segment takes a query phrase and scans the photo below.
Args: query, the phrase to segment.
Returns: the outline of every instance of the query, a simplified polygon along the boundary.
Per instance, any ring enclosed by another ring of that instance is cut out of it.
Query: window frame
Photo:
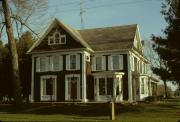
[[[55,31],[52,36],[49,36],[48,39],[48,45],[53,45],[62,44],[66,44],[66,35],[65,34],[61,34],[59,31]],[[56,42],[56,34],[60,35],[59,36],[59,40],[60,41]],[[64,42],[62,42],[62,38],[64,38]],[[52,40],[50,39],[53,39],[53,43],[51,42]]]
[[[45,76],[41,76],[40,79],[40,100],[43,101],[48,101],[52,100],[56,101],[57,99],[57,76],[55,75],[43,75]],[[52,89],[52,95],[48,95],[47,92],[46,87],[47,89],[46,83],[48,78],[49,79],[50,78],[51,78],[55,79],[53,80]]]
[[[124,58],[122,54],[114,54],[114,55],[110,55],[110,58],[108,58],[108,66],[109,68],[107,69],[115,71],[116,70],[123,70],[124,68]],[[115,56],[116,56],[120,57],[118,58],[119,62],[119,67],[116,69],[113,68],[113,63],[114,65],[113,61],[113,57]],[[122,65],[122,66],[121,67],[121,65]]]
[[[69,55],[69,69],[72,70],[76,70],[77,68],[76,64],[77,62],[77,55],[75,54],[71,54],[73,55]],[[72,61],[71,58],[72,56],[76,56],[72,58],[75,58],[72,60],[76,62],[70,62]],[[74,68],[71,67],[71,64],[74,64]]]
[[[104,55],[99,55],[92,57],[92,70],[95,71],[105,71],[106,69],[106,56]],[[101,69],[97,69],[97,58],[101,58]]]
[[[53,72],[58,71],[62,71],[63,69],[63,56],[62,55],[48,55],[46,56],[41,56],[37,57],[36,62],[36,72],[47,72],[52,71]],[[58,68],[56,71],[54,68],[54,57],[56,56],[58,59]],[[42,71],[42,66],[40,65],[42,65],[41,61],[43,57],[45,61],[45,62],[43,70]]]
[[[112,89],[109,88],[109,91],[108,88],[108,82],[111,82],[107,80],[109,79],[107,78],[111,79],[112,78],[113,79],[113,77],[99,77],[95,78],[97,83],[98,80],[98,87],[99,91],[98,90],[99,94],[98,92],[99,96],[102,96],[109,95],[113,96],[113,81],[112,82],[111,86],[112,84]],[[100,88],[101,83],[100,85],[100,79],[104,79],[104,92],[106,93],[102,94],[100,92],[101,91]],[[112,90],[112,93],[110,94],[107,92],[110,91]]]

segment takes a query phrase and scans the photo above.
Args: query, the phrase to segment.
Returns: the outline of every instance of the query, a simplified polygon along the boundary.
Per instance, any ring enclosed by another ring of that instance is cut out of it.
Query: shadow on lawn
[[[22,108],[16,108],[11,105],[0,105],[0,112],[4,112],[13,114],[13,113],[32,114],[46,115],[57,114],[72,115],[87,116],[91,117],[98,116],[109,116],[110,114],[110,107],[109,103],[98,103],[82,104],[64,103],[53,104],[49,104],[41,103],[43,104],[38,104],[34,103],[36,104],[25,104],[20,107]],[[119,114],[132,111],[135,112],[141,112],[143,109],[143,107],[138,105],[134,105],[128,104],[124,105],[120,104],[115,104],[115,110],[116,114]]]

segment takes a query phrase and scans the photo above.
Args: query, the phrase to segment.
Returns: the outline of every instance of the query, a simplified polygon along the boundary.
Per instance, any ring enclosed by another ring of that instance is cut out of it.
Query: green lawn
[[[54,105],[48,104],[31,104],[23,105],[22,108],[18,109],[15,108],[11,105],[2,105],[4,104],[0,105],[0,120],[3,121],[64,121],[83,121],[81,122],[88,121],[103,121],[107,122],[110,121],[109,118],[109,108],[108,104],[52,104]],[[121,122],[178,122],[180,119],[180,105],[178,102],[170,101],[172,102],[160,103],[143,103],[136,105],[119,105],[121,104],[116,105],[116,120],[114,121]]]

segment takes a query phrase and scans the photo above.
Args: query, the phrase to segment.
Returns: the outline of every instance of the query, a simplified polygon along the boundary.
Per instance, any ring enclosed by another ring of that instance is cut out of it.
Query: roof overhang
[[[92,73],[93,76],[111,76],[109,77],[113,76],[117,76],[118,75],[122,76],[126,73],[122,72],[112,71],[103,71],[105,72],[100,72]]]

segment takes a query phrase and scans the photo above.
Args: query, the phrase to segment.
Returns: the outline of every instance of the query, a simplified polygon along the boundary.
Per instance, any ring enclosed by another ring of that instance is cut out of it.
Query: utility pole
[[[85,12],[83,8],[83,5],[84,1],[82,0],[80,0],[80,11],[81,23],[81,29],[85,28],[84,27],[84,26],[83,13]]]
[[[2,6],[5,20],[6,30],[8,38],[8,43],[10,51],[11,60],[12,66],[13,87],[14,91],[14,104],[18,107],[20,106],[22,101],[21,96],[21,88],[20,81],[19,70],[18,55],[16,47],[16,45],[13,33],[13,29],[11,21],[9,8],[8,4],[8,0],[2,0]]]

